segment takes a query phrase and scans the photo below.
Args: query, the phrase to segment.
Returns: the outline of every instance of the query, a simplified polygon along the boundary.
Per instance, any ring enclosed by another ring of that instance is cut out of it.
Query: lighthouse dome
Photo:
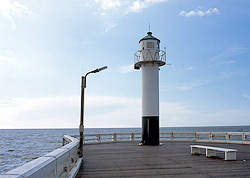
[[[154,53],[159,52],[155,50],[160,50],[160,40],[152,35],[152,32],[149,31],[147,34],[147,36],[143,37],[139,42],[140,46],[140,50],[150,50],[151,53]],[[149,51],[144,51],[144,53],[147,52]],[[155,51],[152,51],[153,50]]]
[[[144,40],[156,40],[160,42],[160,40],[152,35],[152,32],[148,32],[147,35],[148,36],[143,37],[139,42],[139,43]]]

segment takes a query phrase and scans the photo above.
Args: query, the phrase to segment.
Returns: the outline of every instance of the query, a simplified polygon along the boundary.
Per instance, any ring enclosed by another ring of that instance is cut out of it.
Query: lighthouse
[[[166,51],[160,50],[160,40],[152,35],[152,32],[149,31],[146,36],[139,40],[140,50],[134,54],[135,59],[134,60],[134,69],[139,70],[141,69],[142,77],[142,141],[141,143],[145,145],[159,145],[159,67],[166,65]]]

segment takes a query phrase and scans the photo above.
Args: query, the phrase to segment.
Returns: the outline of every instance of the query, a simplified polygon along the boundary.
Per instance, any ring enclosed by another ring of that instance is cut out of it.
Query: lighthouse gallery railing
[[[141,61],[145,61],[145,59],[149,60],[150,61],[162,61],[166,63],[166,51],[161,50],[149,49],[146,49],[142,50],[138,50],[138,51],[134,53],[134,63],[136,63]]]

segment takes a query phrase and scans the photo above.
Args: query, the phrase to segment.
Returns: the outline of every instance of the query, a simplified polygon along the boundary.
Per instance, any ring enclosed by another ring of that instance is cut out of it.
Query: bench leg
[[[216,156],[216,152],[217,151],[213,150],[206,149],[206,157]]]
[[[225,160],[236,160],[236,152],[225,152]]]
[[[200,149],[199,148],[191,147],[191,154],[200,154]]]

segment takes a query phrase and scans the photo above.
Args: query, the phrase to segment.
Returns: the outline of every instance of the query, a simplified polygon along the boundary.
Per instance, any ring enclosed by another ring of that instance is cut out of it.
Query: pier
[[[141,139],[141,133],[118,133],[96,134],[84,134],[83,157],[79,157],[79,140],[73,136],[64,135],[63,140],[63,146],[49,153],[8,172],[0,175],[1,178],[18,178],[22,177],[31,178],[35,177],[44,178],[76,178],[118,177],[196,177],[250,177],[250,132],[164,132],[160,134],[160,140],[162,144],[153,146],[147,145],[137,146]],[[212,153],[212,159],[205,156],[205,150],[202,150],[200,155],[192,155],[190,145],[201,145],[231,149],[236,149],[237,153],[236,160],[224,160],[225,156],[224,152]]]
[[[105,177],[186,177],[239,177],[250,177],[250,145],[217,143],[203,143],[203,145],[207,145],[228,148],[234,148],[238,150],[237,156],[237,160],[233,161],[227,161],[223,160],[223,154],[219,155],[221,157],[208,158],[203,154],[198,156],[190,154],[190,144],[198,144],[194,142],[165,142],[160,146],[137,146],[137,142],[125,142],[121,143],[112,143],[96,144],[84,145],[84,151],[83,162],[79,172],[76,178],[85,178],[92,177],[90,178]]]

